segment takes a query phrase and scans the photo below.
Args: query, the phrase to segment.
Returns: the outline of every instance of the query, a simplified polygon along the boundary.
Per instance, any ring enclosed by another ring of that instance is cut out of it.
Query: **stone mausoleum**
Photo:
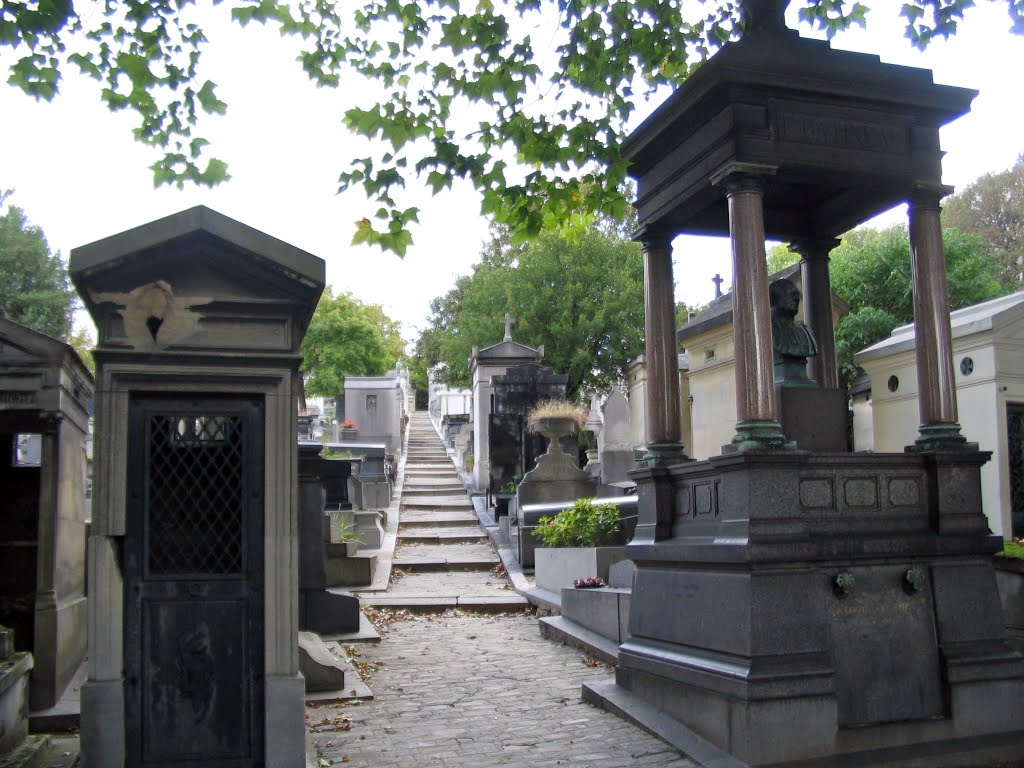
[[[165,765],[304,766],[303,682],[298,661],[297,453],[296,440],[299,346],[324,285],[324,262],[317,257],[208,209],[196,207],[71,251],[70,276],[98,327],[94,505],[89,545],[89,677],[82,691],[81,751],[88,767]]]
[[[989,531],[982,507],[980,469],[990,457],[963,436],[958,419],[939,201],[951,190],[942,184],[939,127],[968,112],[975,91],[935,84],[927,70],[884,64],[875,56],[834,50],[827,42],[804,39],[784,26],[785,0],[745,0],[743,39],[723,46],[626,140],[622,150],[638,183],[637,206],[645,270],[647,467],[636,472],[640,519],[628,553],[635,565],[628,640],[619,648],[615,685],[585,684],[584,695],[623,712],[660,712],[731,763],[750,766],[894,765],[912,759],[996,766],[1024,758],[1024,658],[1007,643],[991,559],[1003,542]],[[783,427],[774,371],[765,239],[781,240],[800,253],[806,324],[818,340],[820,354],[811,368],[814,385],[785,393],[785,409],[815,409],[837,380],[827,258],[839,234],[902,202],[908,203],[915,314],[915,349],[919,426],[912,444],[891,455],[802,451]],[[681,443],[671,243],[677,233],[727,235],[732,245],[736,425],[733,440],[705,461],[689,461]]]
[[[34,657],[29,700],[32,710],[54,706],[86,656],[85,546],[87,514],[86,483],[87,466],[86,441],[94,388],[93,377],[70,345],[0,317],[0,521],[0,624],[13,628],[17,651],[31,651]]]

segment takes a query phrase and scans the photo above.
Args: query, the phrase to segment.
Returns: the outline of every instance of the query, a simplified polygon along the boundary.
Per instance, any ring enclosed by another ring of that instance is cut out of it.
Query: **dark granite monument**
[[[540,434],[530,433],[527,428],[527,418],[531,409],[542,400],[565,399],[568,375],[554,373],[553,369],[536,363],[528,363],[509,368],[505,374],[492,376],[493,404],[489,422],[490,489],[492,493],[500,492],[514,480],[520,480],[535,467],[538,457],[545,453],[547,442]],[[563,449],[575,455],[576,438],[572,435],[562,442]]]
[[[360,612],[358,599],[353,595],[328,592],[325,543],[330,540],[330,519],[326,511],[330,499],[327,489],[328,482],[336,481],[335,468],[341,464],[349,465],[347,461],[323,458],[321,443],[300,443],[298,464],[299,482],[299,629],[324,634],[358,632]],[[351,509],[351,504],[346,505],[335,509]],[[348,471],[343,486],[347,485]]]
[[[95,491],[89,542],[88,679],[81,692],[81,747],[87,766],[211,765],[304,767],[304,692],[297,647],[299,591],[296,422],[299,346],[324,285],[324,263],[319,258],[206,208],[197,207],[71,251],[70,275],[98,328]]]
[[[746,766],[1012,764],[1024,758],[1024,659],[1006,640],[991,559],[1002,542],[988,531],[980,500],[980,469],[989,456],[963,438],[957,417],[939,200],[950,190],[941,183],[939,127],[966,113],[976,92],[934,84],[927,70],[883,64],[874,56],[833,50],[827,42],[803,39],[782,25],[785,0],[745,0],[746,35],[713,55],[627,141],[622,149],[638,182],[638,209],[646,275],[647,467],[637,471],[640,520],[627,554],[636,564],[628,640],[620,647],[615,684],[586,684],[584,696],[623,711],[659,710],[729,758]],[[921,433],[904,454],[815,453],[795,450],[778,416],[764,238],[788,241],[802,254],[807,323],[819,344],[812,377],[824,388],[835,387],[834,340],[828,303],[827,255],[839,233],[901,202],[909,202]],[[737,423],[731,453],[699,462],[686,461],[680,441],[672,290],[671,239],[680,232],[731,236]]]
[[[17,651],[31,651],[34,659],[29,699],[32,709],[50,708],[57,702],[86,656],[85,544],[87,511],[86,484],[86,439],[94,388],[92,375],[69,345],[11,321],[0,318],[0,490],[0,623],[13,628]]]

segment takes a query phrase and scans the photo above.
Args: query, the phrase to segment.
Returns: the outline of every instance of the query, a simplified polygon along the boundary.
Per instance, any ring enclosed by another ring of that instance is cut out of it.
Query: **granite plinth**
[[[976,737],[1019,744],[1024,756],[1024,659],[1006,640],[991,558],[1000,542],[980,528],[979,471],[988,454],[901,455],[813,454],[794,451],[769,451],[720,457],[673,467],[659,477],[640,472],[640,529],[661,534],[626,548],[636,567],[628,639],[620,648],[616,682],[749,767],[844,759],[879,765],[910,746],[957,749]],[[658,507],[641,502],[657,481],[670,488],[673,511],[668,526],[651,519]]]
[[[787,439],[795,442],[798,449],[819,452],[845,452],[848,446],[847,431],[848,408],[846,390],[809,387],[776,386],[776,398],[779,422]]]

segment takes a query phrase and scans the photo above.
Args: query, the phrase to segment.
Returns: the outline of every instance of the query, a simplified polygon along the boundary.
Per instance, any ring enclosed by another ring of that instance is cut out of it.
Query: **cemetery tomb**
[[[0,489],[0,518],[4,520],[0,533],[0,624],[13,628],[17,651],[31,651],[34,659],[29,698],[32,709],[48,708],[56,703],[86,656],[85,537],[87,513],[86,486],[86,441],[94,387],[92,375],[69,345],[0,317]]]
[[[488,433],[490,464],[488,488],[492,494],[501,492],[522,478],[535,467],[538,457],[546,451],[546,440],[539,434],[530,433],[527,427],[527,417],[534,406],[545,400],[565,400],[568,376],[554,373],[552,368],[533,363],[508,368],[505,374],[492,377],[493,401]],[[574,455],[576,443],[574,436],[568,436],[563,448]]]
[[[543,346],[536,349],[512,340],[511,327],[515,321],[506,313],[504,320],[505,326],[505,337],[500,343],[481,349],[474,346],[470,360],[473,397],[472,404],[473,426],[473,487],[477,492],[489,490],[491,481],[489,471],[491,442],[489,438],[490,417],[494,406],[492,378],[497,375],[503,375],[510,367],[530,363],[539,363],[543,357]]]
[[[619,706],[642,699],[741,765],[887,765],[924,755],[979,765],[1011,764],[1024,756],[1024,659],[1006,640],[991,560],[1002,541],[990,533],[982,506],[980,471],[990,456],[965,439],[958,421],[939,201],[950,190],[941,183],[940,127],[967,112],[975,91],[935,84],[927,70],[884,64],[875,56],[833,50],[828,42],[804,39],[784,26],[785,0],[744,0],[745,36],[712,55],[622,146],[637,183],[646,280],[646,468],[636,471],[639,522],[628,556],[636,563],[628,639],[619,650],[615,685],[587,684],[584,696]],[[915,304],[916,374],[920,393],[917,437],[901,454],[856,454],[796,451],[779,421],[764,244],[766,237],[791,243],[801,254],[808,326],[821,344],[816,381],[824,390],[836,386],[826,258],[838,234],[903,201],[908,203]],[[732,247],[736,426],[727,452],[701,461],[687,461],[681,441],[672,290],[671,240],[680,233],[729,235]]]
[[[81,744],[88,766],[212,765],[304,767],[303,684],[298,665],[297,468],[296,444],[299,346],[325,282],[322,260],[204,207],[197,207],[71,251],[70,275],[98,327],[94,510],[89,542],[89,667],[82,693]]]

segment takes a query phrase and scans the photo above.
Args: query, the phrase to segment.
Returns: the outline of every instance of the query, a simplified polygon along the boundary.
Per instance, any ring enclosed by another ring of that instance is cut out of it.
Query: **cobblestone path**
[[[312,706],[306,710],[321,766],[345,765],[354,768],[485,768],[489,766],[601,768],[644,766],[651,768],[700,768],[666,744],[613,715],[580,701],[581,683],[608,679],[612,671],[576,650],[541,638],[527,601],[508,587],[495,551],[479,527],[475,513],[425,412],[412,417],[391,583],[385,595],[364,595],[362,601],[374,613],[383,640],[377,645],[349,646],[376,697],[370,702]]]

